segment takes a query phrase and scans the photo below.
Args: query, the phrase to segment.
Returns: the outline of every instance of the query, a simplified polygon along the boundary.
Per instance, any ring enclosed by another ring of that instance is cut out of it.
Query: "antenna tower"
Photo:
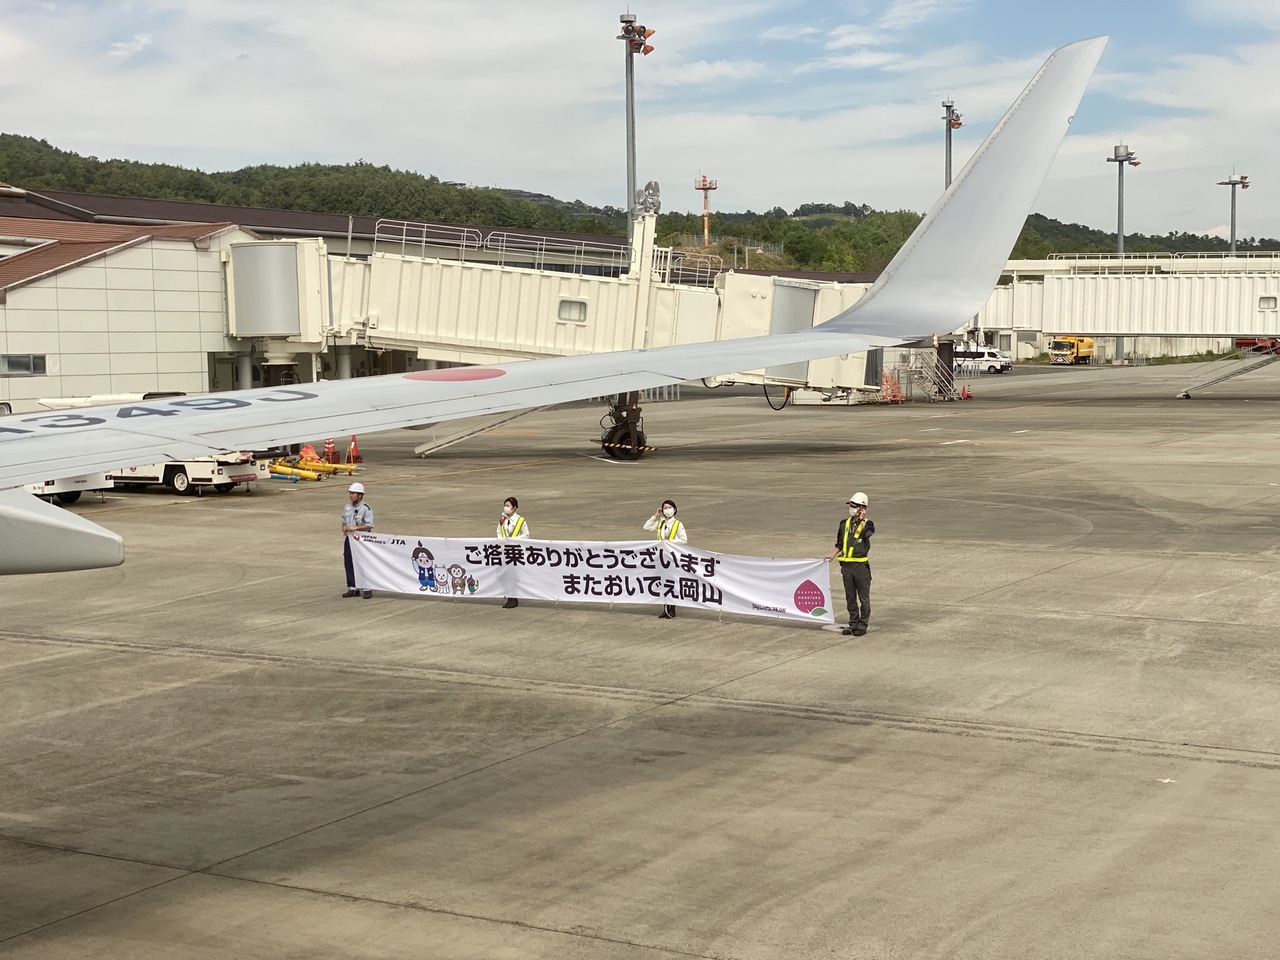
[[[701,174],[694,182],[694,189],[703,192],[704,198],[704,211],[703,215],[704,225],[704,247],[709,246],[709,219],[710,215],[709,198],[710,191],[717,190],[718,182]]]

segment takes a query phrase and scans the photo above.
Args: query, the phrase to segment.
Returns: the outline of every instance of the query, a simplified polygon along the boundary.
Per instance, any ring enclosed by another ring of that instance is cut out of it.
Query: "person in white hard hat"
[[[347,590],[342,596],[347,599],[362,594],[365,599],[372,598],[372,590],[359,591],[356,586],[354,569],[348,533],[372,531],[374,522],[373,510],[364,500],[365,489],[363,483],[355,482],[348,487],[349,502],[344,506],[342,516],[342,531],[344,535],[344,561],[346,576]]]
[[[872,576],[869,561],[869,541],[875,531],[874,523],[866,516],[870,500],[864,492],[857,492],[847,500],[848,517],[841,520],[837,528],[834,549],[824,558],[828,561],[839,559],[850,622],[841,632],[846,635],[861,636],[866,634],[871,610],[870,593]]]

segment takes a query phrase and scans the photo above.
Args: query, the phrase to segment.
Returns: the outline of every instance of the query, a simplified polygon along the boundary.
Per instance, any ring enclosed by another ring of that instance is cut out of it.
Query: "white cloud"
[[[877,33],[860,26],[846,24],[837,27],[831,31],[829,38],[825,45],[827,49],[833,50],[846,48],[852,46],[862,46],[877,45],[884,42],[885,36],[881,33]]]
[[[816,27],[803,25],[784,25],[766,29],[761,35],[762,39],[769,41],[785,41],[800,40],[820,36],[823,32]]]
[[[901,62],[904,58],[902,54],[888,51],[870,50],[858,50],[853,53],[823,57],[799,68],[800,72],[837,69],[864,69],[890,66]]]
[[[737,61],[721,60],[712,62],[706,61],[680,62],[673,64],[664,64],[647,75],[646,82],[659,86],[706,85],[724,81],[738,81],[764,75],[766,71],[765,65],[757,61],[747,60]]]
[[[1219,23],[1226,19],[1249,25],[1280,28],[1280,6],[1272,0],[1189,0],[1188,7],[1193,14],[1204,20]]]
[[[881,28],[888,30],[900,30],[933,20],[964,8],[968,4],[963,0],[892,0],[888,8],[876,21]]]
[[[151,45],[153,41],[151,34],[135,34],[129,41],[117,42],[111,44],[108,55],[114,58],[125,60],[131,58]]]

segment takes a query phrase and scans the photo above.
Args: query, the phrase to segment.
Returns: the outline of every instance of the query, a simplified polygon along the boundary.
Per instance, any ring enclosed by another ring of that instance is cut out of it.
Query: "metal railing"
[[[1229,251],[1192,251],[1172,254],[1173,258],[1186,259],[1280,259],[1280,251],[1238,251],[1234,254]]]
[[[1051,253],[1044,259],[1051,260],[1076,260],[1117,261],[1135,261],[1157,259],[1171,259],[1178,255],[1171,252],[1130,252],[1122,254],[1113,252],[1083,252],[1081,253]]]
[[[786,251],[784,243],[769,242],[751,238],[720,235],[710,235],[709,242],[711,246],[720,246],[730,241],[737,246],[767,253],[781,255]],[[703,236],[695,234],[681,234],[676,239],[676,245],[683,247],[703,247]]]
[[[398,248],[397,252],[401,255],[428,256],[427,247],[437,251],[441,248],[456,251],[458,259],[465,260],[465,251],[481,249],[483,245],[482,236],[475,228],[387,219],[379,219],[375,225],[373,248],[376,253],[380,243]]]
[[[443,256],[465,262],[469,251],[485,251],[484,261],[503,266],[566,270],[582,274],[589,268],[602,274],[616,276],[626,271],[631,258],[631,251],[625,244],[606,245],[554,236],[494,231],[485,236],[475,228],[450,225],[386,219],[379,219],[374,226],[374,251],[426,258]]]
[[[959,399],[959,394],[954,385],[954,375],[948,377],[946,370],[939,369],[936,351],[913,351],[908,357],[906,363],[899,368],[902,371],[898,378],[900,383],[920,386],[929,401],[949,401]]]
[[[498,265],[524,266],[539,269],[572,267],[571,272],[581,272],[588,266],[602,269],[612,274],[625,272],[631,257],[630,249],[625,246],[604,246],[584,241],[567,240],[561,237],[493,232],[484,241],[485,250],[496,253]]]
[[[723,272],[724,262],[722,257],[712,254],[690,253],[677,253],[670,248],[658,247],[654,249],[654,270],[663,282],[694,286],[712,286],[716,276]]]

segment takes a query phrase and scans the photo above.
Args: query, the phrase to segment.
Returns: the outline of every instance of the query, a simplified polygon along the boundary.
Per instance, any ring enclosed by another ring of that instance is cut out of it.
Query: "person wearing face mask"
[[[682,544],[688,543],[687,532],[684,524],[676,519],[677,507],[673,500],[664,500],[660,506],[644,524],[645,531],[656,531],[657,539]],[[673,619],[677,613],[674,605],[667,604],[658,617],[664,619]]]
[[[497,524],[496,537],[503,539],[515,539],[528,538],[530,534],[528,525],[524,517],[517,513],[518,501],[516,497],[509,497],[504,500],[502,510]],[[502,608],[509,609],[518,607],[518,598],[506,598]]]
[[[869,562],[869,541],[875,531],[874,523],[867,516],[869,500],[865,493],[857,492],[847,502],[849,516],[841,521],[837,528],[834,549],[824,558],[829,562],[834,559],[839,559],[850,622],[841,632],[845,635],[861,636],[866,634],[871,610],[870,595],[872,577]]]

